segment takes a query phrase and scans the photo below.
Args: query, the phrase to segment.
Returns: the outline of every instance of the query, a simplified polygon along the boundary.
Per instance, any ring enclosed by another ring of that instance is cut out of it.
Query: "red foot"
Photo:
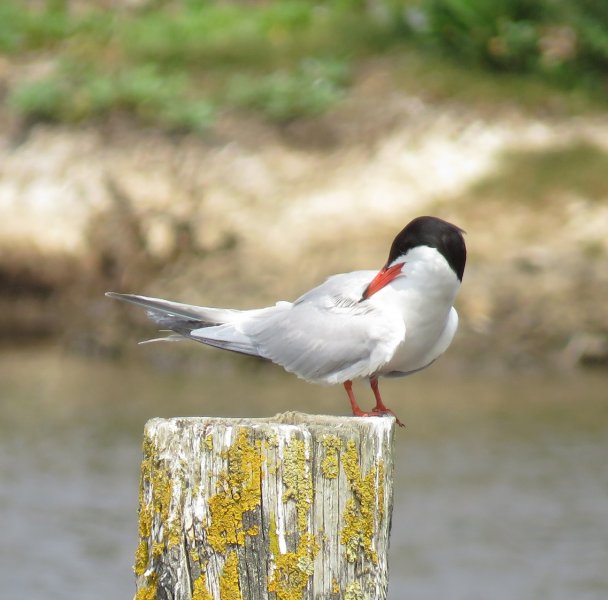
[[[405,427],[405,425],[400,421],[396,415],[392,410],[385,406],[382,400],[379,389],[378,380],[375,376],[370,379],[370,385],[374,394],[376,401],[376,405],[372,411],[373,413],[381,415],[390,414],[394,416],[398,425],[401,427]]]
[[[397,417],[393,411],[385,406],[382,402],[379,392],[377,379],[371,379],[370,381],[372,389],[376,398],[376,405],[371,412],[366,412],[362,411],[356,402],[352,388],[352,383],[350,380],[345,382],[343,384],[348,396],[351,406],[353,416],[362,417],[381,417],[387,414],[392,415],[395,419],[397,424],[401,427],[405,426]]]
[[[369,412],[365,412],[357,408],[356,410],[353,410],[353,416],[362,417],[383,417],[386,415],[392,415],[395,419],[397,424],[401,427],[405,427],[405,425],[400,421],[396,415],[392,410],[387,408],[381,409],[374,408]]]

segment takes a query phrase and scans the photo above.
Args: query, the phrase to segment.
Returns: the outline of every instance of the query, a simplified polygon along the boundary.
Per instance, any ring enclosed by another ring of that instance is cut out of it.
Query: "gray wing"
[[[281,302],[274,306],[261,309],[243,311],[194,306],[136,295],[108,293],[110,297],[142,306],[146,309],[148,316],[162,326],[175,331],[178,335],[218,348],[257,356],[273,361],[306,380],[322,383],[336,383],[373,374],[389,361],[405,336],[405,325],[400,313],[378,307],[373,300],[361,301],[363,291],[375,275],[375,271],[359,271],[331,277],[323,284],[309,291],[293,303]],[[179,338],[169,335],[169,340]]]
[[[251,342],[238,328],[238,323],[253,314],[257,314],[261,310],[245,311],[197,306],[185,304],[162,299],[130,294],[121,294],[107,291],[106,296],[145,308],[149,318],[161,326],[176,333],[165,337],[148,340],[143,343],[189,339],[219,348],[250,355],[259,356],[257,349]]]
[[[184,320],[197,320],[207,325],[213,325],[222,324],[230,321],[238,314],[244,311],[237,311],[239,310],[204,307],[180,303],[163,299],[150,297],[139,295],[110,292],[106,292],[104,296],[114,299],[129,303],[145,308],[150,318],[158,322],[160,318],[165,318],[169,316]]]
[[[394,312],[379,309],[373,302],[360,301],[363,291],[375,273],[371,270],[333,276],[327,282],[305,294],[293,304],[281,303],[271,310],[261,311],[240,325],[243,332],[255,345],[259,355],[276,363],[306,380],[325,383],[336,383],[359,377],[365,377],[373,374],[392,357],[397,346],[404,340],[405,326],[402,318]]]

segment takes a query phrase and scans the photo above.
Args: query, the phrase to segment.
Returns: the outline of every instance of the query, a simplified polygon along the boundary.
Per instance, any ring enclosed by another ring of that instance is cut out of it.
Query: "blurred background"
[[[225,1],[185,0],[3,0],[0,6],[0,452],[0,573],[6,598],[81,600],[131,597],[135,588],[131,567],[137,540],[137,493],[141,435],[150,417],[191,415],[266,416],[286,409],[346,415],[349,406],[341,389],[310,386],[270,365],[188,344],[136,346],[157,333],[138,310],[104,299],[103,291],[139,292],[198,304],[250,308],[294,298],[332,273],[382,266],[394,235],[414,216],[433,213],[466,229],[469,258],[459,299],[460,330],[449,352],[428,371],[383,385],[384,398],[408,427],[396,435],[396,482],[390,562],[390,600],[604,599],[608,597],[608,26],[608,4],[599,0],[431,0]],[[356,390],[363,406],[372,402],[364,385]]]

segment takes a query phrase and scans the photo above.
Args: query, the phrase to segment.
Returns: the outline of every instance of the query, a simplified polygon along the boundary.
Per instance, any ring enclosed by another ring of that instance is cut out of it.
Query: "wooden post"
[[[136,600],[355,600],[386,599],[388,547],[392,507],[393,437],[395,420],[391,417],[379,418],[330,417],[289,412],[269,419],[181,418],[149,420],[145,428],[139,502],[139,544],[135,554]]]

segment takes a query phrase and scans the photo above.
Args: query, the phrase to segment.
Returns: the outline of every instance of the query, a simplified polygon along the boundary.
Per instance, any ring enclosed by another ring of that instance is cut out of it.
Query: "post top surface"
[[[392,414],[380,417],[359,417],[310,414],[294,411],[283,412],[270,417],[255,418],[241,417],[234,418],[201,416],[191,417],[178,417],[164,418],[156,417],[149,420],[146,425],[147,432],[161,427],[172,426],[184,427],[190,425],[199,425],[236,426],[257,428],[266,426],[277,427],[295,427],[308,429],[318,427],[324,428],[333,427],[340,429],[370,429],[390,432],[394,429],[396,421]]]

